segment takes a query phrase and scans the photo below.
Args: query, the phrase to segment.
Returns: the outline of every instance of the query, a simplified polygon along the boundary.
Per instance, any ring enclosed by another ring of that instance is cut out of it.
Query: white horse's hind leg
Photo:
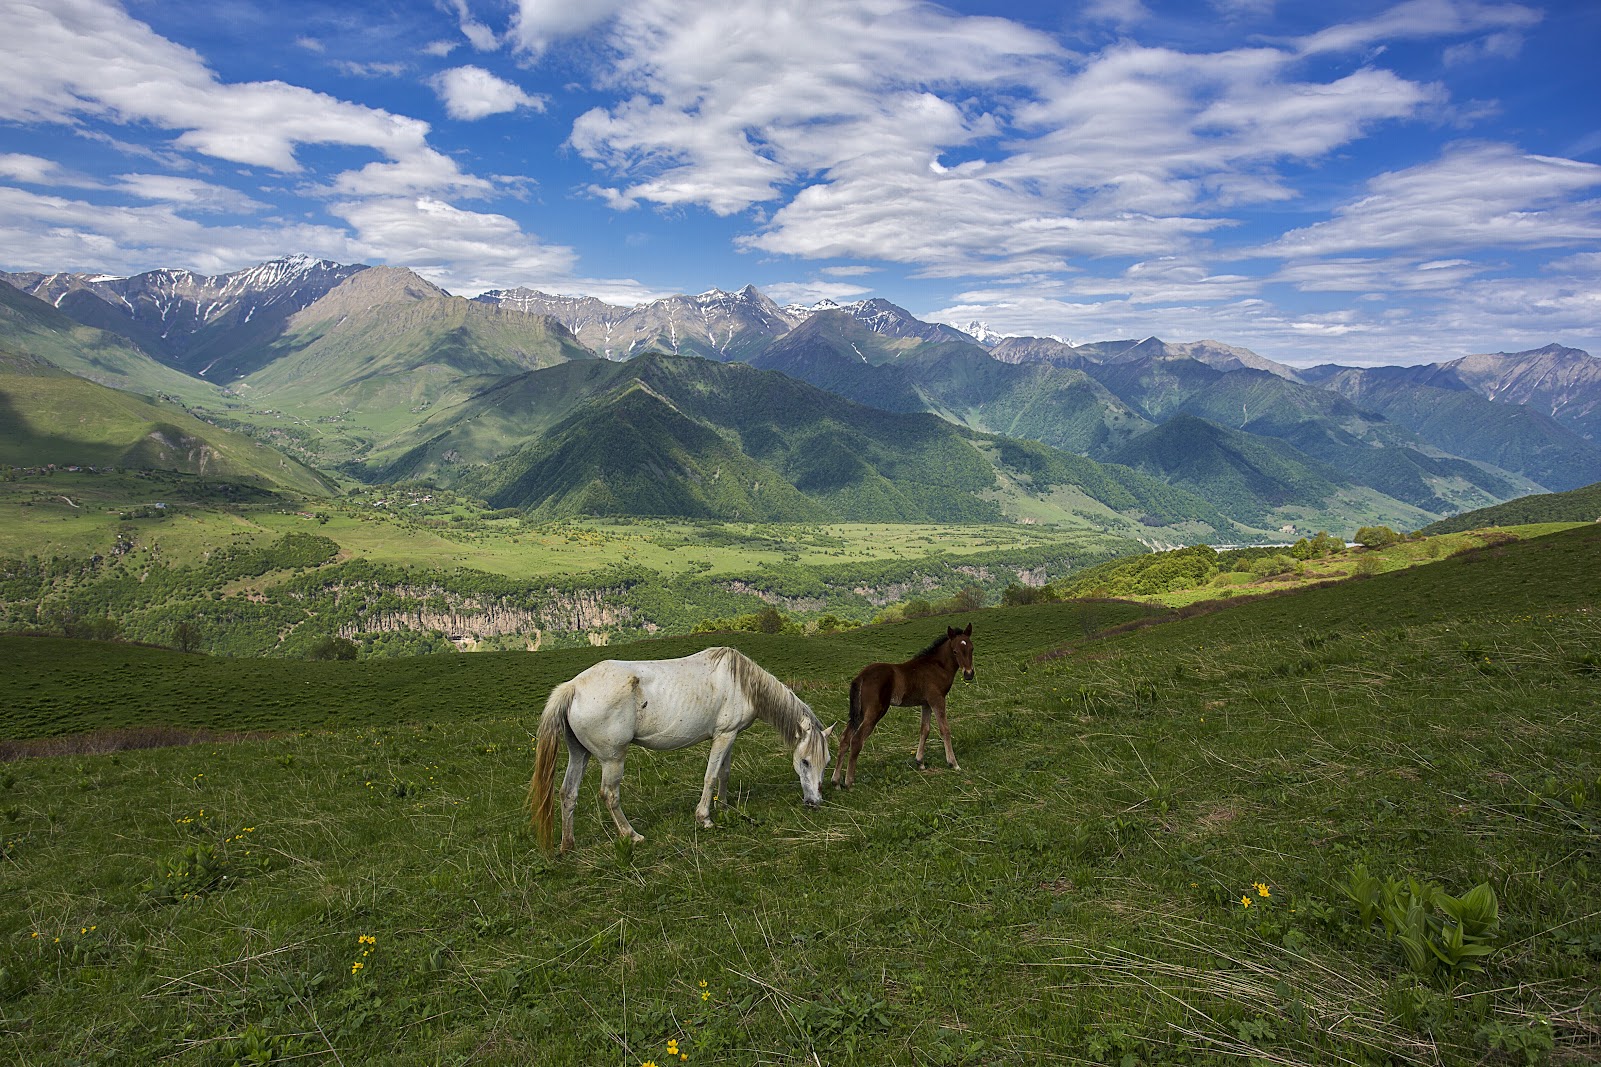
[[[601,759],[601,796],[613,819],[620,837],[626,839],[630,838],[636,843],[644,841],[644,837],[633,830],[622,809],[620,802],[620,785],[623,777],[624,765],[622,758],[612,760]]]
[[[568,747],[568,762],[561,789],[562,836],[561,851],[566,851],[573,847],[573,816],[579,792],[589,757],[589,752],[580,745],[570,743]]]
[[[738,733],[717,734],[713,738],[703,785],[703,792],[695,813],[702,828],[712,828],[711,813],[714,795],[718,797],[726,804],[728,799],[721,791],[725,790],[732,745]]]

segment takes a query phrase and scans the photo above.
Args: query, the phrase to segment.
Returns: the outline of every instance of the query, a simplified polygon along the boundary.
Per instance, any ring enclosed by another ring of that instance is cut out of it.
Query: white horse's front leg
[[[620,802],[620,784],[623,777],[624,763],[622,758],[601,761],[601,796],[613,819],[620,837],[626,839],[631,839],[636,843],[644,841],[644,837],[633,830],[622,809]]]
[[[712,828],[711,814],[714,798],[719,796],[726,805],[727,800],[717,791],[726,788],[727,766],[731,756],[731,748],[737,733],[717,734],[713,738],[703,785],[703,792],[695,813],[702,828]]]

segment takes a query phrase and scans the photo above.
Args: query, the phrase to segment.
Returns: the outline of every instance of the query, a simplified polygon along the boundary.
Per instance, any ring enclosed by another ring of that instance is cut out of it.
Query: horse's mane
[[[778,679],[735,648],[717,647],[706,650],[713,663],[727,664],[737,684],[755,709],[758,718],[777,729],[789,745],[799,742],[803,725],[809,722],[816,730],[821,731],[821,723],[811,708]]]
[[[946,642],[950,640],[950,635],[946,634],[935,639],[931,644],[911,658],[915,660],[931,656],[941,648]]]

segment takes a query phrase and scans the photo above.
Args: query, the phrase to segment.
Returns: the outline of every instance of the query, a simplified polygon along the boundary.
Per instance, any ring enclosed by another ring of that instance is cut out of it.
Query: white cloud
[[[7,61],[0,65],[0,120],[70,124],[85,115],[123,123],[147,123],[181,132],[175,145],[224,160],[286,172],[299,171],[296,145],[321,144],[369,147],[395,160],[424,147],[428,124],[281,82],[224,83],[205,65],[200,56],[161,37],[111,3],[100,0],[9,0]]]
[[[515,220],[499,214],[466,211],[431,197],[393,197],[334,203],[331,211],[349,222],[356,231],[352,246],[365,258],[413,269],[453,292],[468,293],[521,284],[524,279],[568,278],[571,274],[577,257],[570,247],[545,245],[523,231]]]
[[[1535,277],[1510,277],[1464,260],[1346,260],[1305,266],[1310,286],[1365,294],[1347,306],[1324,310],[1293,309],[1264,294],[1227,298],[1223,290],[1169,288],[1164,302],[1159,291],[1110,299],[1082,299],[1114,290],[1091,279],[1037,279],[964,291],[951,304],[919,315],[956,326],[979,319],[1002,333],[1042,336],[1067,335],[1076,343],[1155,335],[1171,342],[1218,338],[1296,367],[1332,361],[1350,365],[1389,365],[1434,362],[1489,349],[1522,350],[1556,341],[1595,352],[1601,348],[1601,253],[1581,253],[1554,260]],[[1363,281],[1380,286],[1374,293],[1364,291]]]
[[[866,296],[871,293],[870,289],[855,285],[814,279],[808,281],[782,282],[761,286],[763,293],[779,304],[814,304],[826,299],[842,303],[852,301]]]
[[[56,162],[33,155],[18,153],[0,153],[0,178],[31,184],[62,184],[63,170]]]
[[[1268,281],[1289,283],[1306,292],[1346,292],[1369,293],[1385,299],[1391,294],[1448,293],[1487,271],[1488,267],[1466,259],[1446,259],[1420,262],[1415,257],[1400,256],[1396,257],[1329,257],[1288,264],[1272,275]]]
[[[1515,32],[1497,32],[1473,41],[1447,47],[1444,53],[1444,60],[1449,65],[1458,65],[1484,59],[1515,59],[1521,51],[1524,41],[1523,35]]]
[[[48,271],[73,270],[130,274],[150,269],[153,264],[182,266],[209,274],[222,273],[274,258],[290,248],[345,262],[360,261],[346,232],[335,227],[281,222],[256,223],[249,226],[209,226],[186,217],[170,202],[130,207],[94,203],[0,186],[0,248],[5,249],[7,269]]]
[[[251,214],[267,210],[270,206],[233,189],[196,179],[166,175],[131,173],[118,176],[117,182],[120,189],[140,199],[169,202],[179,210],[244,214]]]
[[[410,70],[408,64],[401,62],[358,62],[346,60],[338,60],[333,64],[339,71],[349,77],[370,78],[398,77]]]
[[[344,172],[336,176],[330,187],[316,191],[349,196],[400,196],[424,193],[452,193],[472,196],[487,195],[494,188],[488,181],[462,172],[453,159],[430,148],[425,148],[395,162],[373,162],[357,170]]]
[[[1052,38],[1003,19],[962,17],[906,0],[799,4],[735,0],[714,10],[683,0],[642,0],[620,11],[607,36],[616,59],[606,81],[631,94],[613,107],[588,111],[575,122],[570,144],[621,182],[591,187],[618,209],[645,202],[668,208],[699,206],[726,217],[760,208],[759,229],[739,241],[748,250],[793,256],[876,258],[916,265],[927,275],[1061,271],[1082,257],[1180,254],[1234,222],[1226,214],[1240,206],[1293,198],[1282,165],[1321,159],[1380,123],[1410,117],[1439,101],[1439,91],[1379,69],[1361,69],[1330,81],[1296,79],[1297,54],[1268,46],[1197,55],[1124,43],[1087,58],[1069,55]]]
[[[1308,54],[1365,48],[1379,41],[1430,38],[1489,30],[1530,27],[1542,19],[1541,11],[1523,5],[1483,3],[1476,0],[1407,0],[1373,18],[1341,24],[1320,31],[1302,40],[1301,49]]]
[[[519,87],[477,66],[468,65],[447,70],[430,80],[450,116],[462,120],[476,120],[495,114],[513,111],[525,107],[544,112],[546,105],[544,98],[527,94]]]
[[[1084,17],[1093,21],[1108,22],[1124,28],[1149,19],[1152,15],[1141,0],[1088,0],[1083,9]]]
[[[1416,249],[1427,259],[1463,250],[1555,247],[1601,241],[1601,201],[1574,198],[1601,185],[1601,165],[1525,153],[1505,144],[1468,144],[1451,147],[1436,161],[1379,175],[1368,182],[1368,194],[1338,208],[1332,219],[1287,232],[1261,249],[1264,254],[1287,258],[1327,257],[1374,249]]]
[[[581,33],[609,19],[623,7],[626,0],[518,0],[511,33],[520,48],[538,55],[556,39]]]
[[[450,6],[457,16],[460,30],[474,48],[482,53],[496,50],[500,44],[498,36],[485,24],[474,18],[465,0],[450,0]]]

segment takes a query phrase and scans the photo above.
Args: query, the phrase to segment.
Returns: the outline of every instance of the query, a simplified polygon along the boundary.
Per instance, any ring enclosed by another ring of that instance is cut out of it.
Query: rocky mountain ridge
[[[1156,337],[1071,344],[1059,338],[1001,337],[977,323],[971,333],[925,321],[885,299],[779,305],[753,286],[666,297],[631,307],[519,288],[459,298],[405,269],[347,265],[295,255],[215,278],[165,269],[123,279],[89,274],[0,274],[43,311],[118,335],[197,385],[216,381],[258,415],[280,408],[299,418],[334,419],[351,457],[388,455],[385,443],[442,409],[495,386],[504,377],[573,361],[626,362],[652,352],[767,368],[882,411],[935,414],[973,430],[1029,440],[1100,460],[1173,418],[1190,417],[1285,444],[1394,499],[1436,515],[1540,489],[1564,489],[1601,477],[1595,422],[1601,409],[1601,360],[1558,344],[1525,352],[1464,356],[1417,368],[1292,368],[1219,341],[1168,342]],[[480,422],[479,446],[516,447],[518,426]],[[1183,452],[1167,446],[1141,462],[1158,465]],[[1182,485],[1190,474],[1149,466],[1153,473]],[[1229,464],[1245,450],[1211,448]],[[108,348],[99,363],[132,358]]]

